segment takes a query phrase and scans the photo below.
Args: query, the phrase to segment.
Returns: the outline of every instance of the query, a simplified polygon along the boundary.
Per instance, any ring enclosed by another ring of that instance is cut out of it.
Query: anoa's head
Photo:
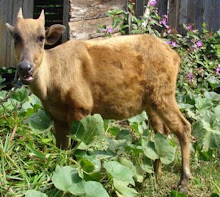
[[[24,20],[21,8],[18,13],[16,21],[14,26],[9,25],[11,24],[5,23],[8,29],[14,40],[15,51],[16,59],[18,67],[18,73],[20,78],[23,83],[27,85],[31,83],[34,79],[34,75],[37,69],[41,64],[43,58],[44,52],[44,45],[47,44],[51,45],[57,42],[60,37],[65,31],[65,26],[57,24],[50,26],[45,32],[45,17],[43,9],[38,19],[31,19],[29,18]]]

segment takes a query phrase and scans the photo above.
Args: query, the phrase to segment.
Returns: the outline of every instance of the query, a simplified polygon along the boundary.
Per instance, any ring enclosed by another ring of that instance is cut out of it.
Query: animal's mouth
[[[20,79],[22,82],[23,83],[26,85],[29,85],[34,79],[32,75],[33,74],[27,73],[29,74],[19,74]]]

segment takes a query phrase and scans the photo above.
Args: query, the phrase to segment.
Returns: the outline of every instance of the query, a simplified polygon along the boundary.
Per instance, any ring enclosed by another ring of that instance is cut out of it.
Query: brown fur
[[[69,126],[74,119],[80,120],[87,115],[97,113],[101,114],[104,118],[125,119],[146,110],[149,116],[151,125],[156,132],[161,132],[167,135],[169,131],[174,132],[180,142],[182,153],[182,173],[180,182],[181,190],[185,192],[190,174],[189,165],[190,149],[189,151],[191,127],[189,123],[183,116],[179,110],[175,98],[175,92],[177,76],[180,62],[179,56],[165,43],[158,38],[150,35],[143,35],[123,36],[100,40],[79,41],[73,40],[67,42],[50,50],[43,50],[44,43],[40,44],[36,42],[36,37],[41,34],[46,35],[53,33],[53,28],[50,33],[44,31],[44,22],[42,17],[36,20],[30,19],[24,19],[19,16],[14,27],[8,25],[11,33],[17,31],[22,39],[22,42],[16,46],[16,50],[18,62],[27,60],[34,64],[34,80],[29,86],[32,91],[40,98],[45,108],[49,113],[54,121],[55,134],[57,141],[57,145],[61,148],[68,149],[68,138],[66,137],[70,132]]]

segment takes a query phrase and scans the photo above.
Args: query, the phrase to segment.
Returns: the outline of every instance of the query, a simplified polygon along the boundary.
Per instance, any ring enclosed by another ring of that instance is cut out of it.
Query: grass
[[[63,196],[67,197],[72,195],[64,194],[55,188],[51,181],[51,177],[57,165],[63,166],[68,165],[74,165],[74,161],[72,152],[59,150],[55,145],[54,137],[50,132],[42,133],[37,133],[30,130],[28,126],[20,123],[18,127],[8,122],[7,125],[12,125],[9,127],[0,126],[0,155],[1,159],[0,164],[0,197],[22,197],[27,189],[35,189],[45,193],[51,197],[59,197]],[[218,158],[213,158],[209,161],[204,161],[198,160],[196,156],[192,155],[191,167],[192,175],[192,179],[190,182],[188,196],[195,197],[210,197],[212,193],[220,193],[220,163]],[[157,181],[154,175],[148,174],[144,183],[136,186],[136,190],[144,197],[166,197],[174,187],[178,183],[181,164],[180,159],[180,152],[178,151],[175,161],[170,165],[164,166],[161,174],[159,175]],[[17,128],[14,136],[12,138],[13,128],[15,132],[15,128]]]
[[[214,159],[210,161],[196,161],[192,154],[191,164],[191,168],[192,176],[189,186],[188,197],[210,197],[212,193],[220,193],[220,164],[219,160]],[[174,163],[174,164],[170,166],[165,166],[162,172],[157,181],[155,180],[155,176],[150,176],[146,181],[145,187],[143,193],[142,197],[164,197],[169,196],[170,191],[174,189],[178,182],[179,181],[180,163],[179,159],[175,159],[179,161]]]

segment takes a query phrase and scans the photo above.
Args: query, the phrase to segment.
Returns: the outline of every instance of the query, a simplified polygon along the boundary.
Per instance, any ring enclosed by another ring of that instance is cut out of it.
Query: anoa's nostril
[[[28,62],[21,62],[18,66],[19,72],[27,72],[27,73],[31,71],[32,69],[32,65]]]

